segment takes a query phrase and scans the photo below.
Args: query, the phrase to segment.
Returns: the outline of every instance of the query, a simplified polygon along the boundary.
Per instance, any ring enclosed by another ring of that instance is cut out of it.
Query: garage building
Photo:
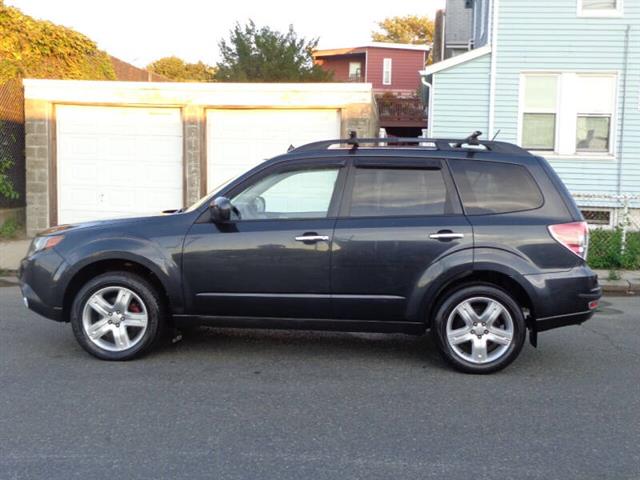
[[[359,136],[373,136],[377,129],[376,111],[370,84],[225,84],[106,82],[46,80],[24,80],[25,97],[27,234],[32,235],[49,226],[98,219],[143,215],[187,206],[217,186],[269,158],[285,152],[289,146],[330,138],[345,137],[350,130],[356,130]]]

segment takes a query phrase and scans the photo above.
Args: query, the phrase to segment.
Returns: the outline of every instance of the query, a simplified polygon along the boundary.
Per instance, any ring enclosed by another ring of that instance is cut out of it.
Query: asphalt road
[[[471,376],[453,372],[441,362],[429,337],[202,329],[176,345],[165,345],[137,362],[109,363],[92,359],[77,346],[69,326],[45,320],[23,308],[17,287],[0,288],[0,479],[144,478],[235,479],[426,479],[430,478],[519,479],[639,479],[640,471],[640,298],[609,298],[602,312],[583,327],[571,327],[541,334],[538,350],[527,345],[518,360],[503,372],[490,376]]]

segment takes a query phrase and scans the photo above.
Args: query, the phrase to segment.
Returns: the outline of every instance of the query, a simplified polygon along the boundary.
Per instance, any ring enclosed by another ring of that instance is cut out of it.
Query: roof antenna
[[[295,148],[291,143],[287,150],[287,154],[288,153],[292,151],[296,149]]]
[[[349,138],[346,143],[353,146],[350,150],[350,154],[351,152],[352,154],[356,152],[359,146],[359,144],[357,138],[357,132],[354,130],[349,132]]]
[[[501,129],[498,129],[493,137],[491,141],[495,141],[496,137],[497,138],[501,131]]]

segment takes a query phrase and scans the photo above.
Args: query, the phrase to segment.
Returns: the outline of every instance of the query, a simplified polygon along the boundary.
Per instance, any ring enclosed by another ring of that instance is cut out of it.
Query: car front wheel
[[[432,326],[437,345],[445,360],[458,370],[469,373],[491,373],[505,368],[519,355],[525,339],[526,327],[522,310],[513,298],[503,290],[489,285],[480,284],[465,287],[455,291],[445,298],[438,309]]]
[[[163,313],[162,303],[153,286],[137,275],[127,272],[111,272],[100,275],[89,281],[80,289],[75,298],[71,310],[71,322],[74,334],[81,346],[92,355],[105,360],[128,360],[139,356],[152,345],[159,336]]]

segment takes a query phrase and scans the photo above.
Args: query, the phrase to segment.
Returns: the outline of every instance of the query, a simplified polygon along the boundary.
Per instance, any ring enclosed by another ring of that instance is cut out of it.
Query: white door
[[[56,111],[58,224],[110,218],[126,217],[158,213],[164,210],[183,207],[182,120],[180,110],[173,108],[67,106],[57,106]]]
[[[212,109],[207,111],[207,181],[209,192],[230,179],[234,178],[267,159],[285,153],[290,145],[296,146],[320,140],[340,138],[340,118],[339,111],[334,109],[250,109],[220,110]]]

